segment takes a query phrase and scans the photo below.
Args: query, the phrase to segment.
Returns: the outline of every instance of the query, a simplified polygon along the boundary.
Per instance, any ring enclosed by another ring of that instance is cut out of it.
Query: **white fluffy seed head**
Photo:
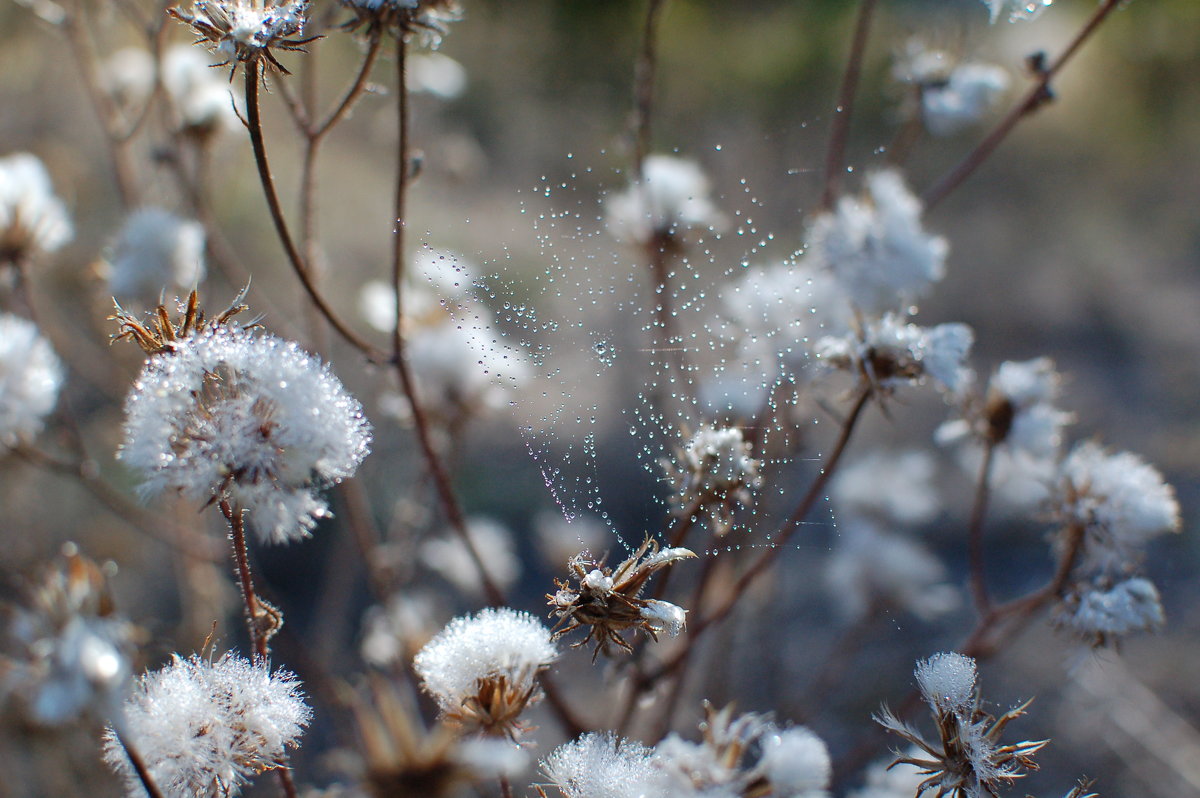
[[[541,764],[543,773],[565,798],[628,798],[652,794],[649,786],[655,775],[651,750],[636,741],[623,740],[610,733],[591,732],[556,748]]]
[[[271,673],[265,666],[228,654],[214,663],[195,657],[187,659],[176,658],[167,667],[144,675],[125,704],[118,734],[138,750],[156,784],[169,796],[199,796],[236,795],[245,781],[283,758],[288,748],[295,747],[312,714],[294,676],[282,671]],[[144,795],[142,785],[113,729],[105,737],[105,760],[126,780],[130,795]]]
[[[47,341],[32,322],[9,314],[0,314],[0,443],[8,444],[31,439],[42,429],[44,419],[54,408],[64,377],[62,364]]]
[[[701,167],[695,161],[666,155],[651,155],[644,160],[643,179],[608,197],[605,202],[605,220],[610,232],[617,240],[639,245],[647,245],[658,237],[682,235],[694,229],[718,229],[724,225],[724,218],[710,200],[711,186]]]
[[[537,672],[557,658],[558,652],[545,625],[529,614],[506,608],[489,608],[472,615],[455,618],[418,653],[414,660],[414,667],[425,688],[436,699],[443,712],[454,712],[467,699],[475,695],[479,681],[503,675],[515,691],[532,687]]]
[[[826,744],[812,731],[804,727],[790,727],[782,730],[769,730],[760,740],[761,756],[757,767],[771,784],[773,795],[795,798],[820,798],[826,795],[832,773],[832,764]]]
[[[18,153],[0,159],[0,263],[15,262],[40,253],[56,251],[71,240],[74,233],[72,224],[65,206],[55,194],[50,178],[41,160],[29,153]]]
[[[915,672],[919,687],[926,701],[938,712],[949,712],[962,713],[973,707],[977,672],[975,659],[953,652],[941,652],[925,660],[918,661]]]
[[[304,537],[328,508],[315,492],[322,487],[351,476],[368,451],[371,431],[360,406],[325,365],[292,343],[270,336],[224,327],[202,331],[177,343],[172,350],[149,358],[126,401],[125,436],[118,457],[144,475],[143,492],[153,495],[171,487],[193,498],[225,497],[250,513],[251,523],[264,541],[281,542]]]

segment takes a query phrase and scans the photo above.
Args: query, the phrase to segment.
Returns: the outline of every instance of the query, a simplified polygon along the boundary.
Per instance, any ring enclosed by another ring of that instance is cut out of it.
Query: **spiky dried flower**
[[[675,484],[675,500],[680,513],[692,514],[700,507],[708,512],[716,535],[726,534],[732,525],[731,511],[735,504],[749,505],[753,490],[761,485],[760,464],[753,456],[753,447],[738,427],[718,427],[705,424],[691,437],[675,460],[664,460],[663,466],[668,476]]]
[[[284,671],[271,672],[266,664],[227,654],[214,663],[195,656],[185,659],[176,656],[168,666],[144,675],[125,704],[124,714],[105,736],[105,760],[125,779],[130,795],[144,795],[142,784],[118,736],[127,740],[139,752],[152,779],[166,795],[230,798],[254,775],[283,766],[287,748],[294,748],[311,715],[296,677]]]
[[[115,311],[108,319],[117,322],[118,330],[112,337],[113,341],[126,340],[134,341],[148,356],[172,351],[177,342],[204,331],[211,331],[224,326],[233,326],[246,331],[260,327],[259,317],[243,324],[233,321],[234,317],[250,308],[243,302],[249,290],[248,285],[240,291],[225,310],[211,317],[201,308],[198,291],[192,290],[184,301],[176,301],[178,318],[173,320],[166,304],[160,304],[143,320],[127,311],[114,301]]]
[[[31,589],[28,605],[13,611],[7,633],[19,651],[11,658],[0,656],[0,695],[14,695],[31,723],[41,726],[56,726],[73,721],[89,710],[105,718],[118,703],[129,674],[136,628],[117,612],[108,583],[109,571],[81,554],[75,544],[65,544],[60,558],[47,568],[41,580]]]
[[[685,548],[659,549],[658,544],[648,537],[634,554],[612,569],[583,551],[569,562],[568,567],[577,585],[565,580],[555,580],[556,593],[546,595],[553,615],[559,617],[553,639],[558,639],[581,627],[588,627],[587,636],[572,646],[577,648],[595,639],[596,645],[592,660],[602,651],[608,656],[610,643],[631,654],[633,648],[621,635],[628,629],[639,629],[657,640],[657,634],[664,632],[671,636],[677,635],[685,626],[686,610],[668,602],[639,597],[650,575],[681,560],[696,557],[693,552]]]
[[[527,706],[540,700],[541,694],[535,677],[559,656],[549,630],[533,616],[507,608],[488,608],[474,615],[455,618],[416,655],[413,665],[425,688],[437,701],[443,718],[468,730],[478,730],[493,736],[506,736],[515,740],[526,728],[519,718]]]
[[[368,794],[381,798],[402,795],[419,795],[428,798],[447,798],[459,794],[461,788],[515,775],[524,767],[526,758],[523,750],[502,740],[462,737],[461,730],[444,723],[427,730],[418,719],[418,715],[393,686],[378,677],[371,681],[368,695],[353,695],[348,702],[354,714],[365,772],[365,784]]]
[[[259,69],[269,65],[284,74],[289,74],[272,53],[272,49],[304,51],[304,46],[319,37],[303,37],[309,5],[308,0],[195,0],[190,13],[179,7],[167,8],[167,13],[191,27],[198,37],[197,43],[205,43],[224,60],[218,65],[245,65],[249,68]]]
[[[343,4],[354,13],[355,17],[343,26],[348,30],[354,31],[364,27],[369,35],[377,31],[386,32],[399,39],[407,40],[415,36],[425,46],[436,48],[447,33],[449,23],[460,20],[462,16],[461,6],[457,0],[342,0]]]
[[[974,659],[955,653],[940,653],[918,663],[915,673],[923,696],[931,709],[939,736],[936,742],[926,741],[918,731],[884,707],[874,718],[883,727],[919,749],[912,753],[898,754],[893,764],[902,763],[918,767],[926,777],[918,787],[918,797],[933,790],[936,798],[996,798],[1001,788],[1026,775],[1025,771],[1038,769],[1033,757],[1049,740],[1027,741],[1002,745],[1000,739],[1008,724],[1025,713],[1029,701],[995,718],[982,710],[976,684],[976,667]]]

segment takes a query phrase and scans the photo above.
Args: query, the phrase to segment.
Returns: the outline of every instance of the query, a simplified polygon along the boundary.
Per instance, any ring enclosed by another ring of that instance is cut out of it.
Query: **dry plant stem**
[[[968,530],[968,540],[970,579],[971,590],[977,613],[982,617],[987,615],[991,608],[991,602],[986,583],[985,558],[983,543],[984,528],[989,498],[991,473],[994,460],[995,443],[989,440],[986,444],[977,482]]]
[[[259,604],[253,584],[245,540],[243,511],[233,508],[227,500],[221,499],[219,506],[229,525],[235,563],[246,610],[247,627],[254,652],[254,659],[264,664],[268,661],[269,653],[266,637],[260,633],[256,622]]]
[[[499,776],[499,783],[501,798],[513,798],[513,794],[510,782],[506,776]]]
[[[407,361],[403,331],[402,291],[405,265],[406,202],[410,170],[409,157],[409,114],[406,84],[406,63],[407,43],[403,37],[396,37],[397,105],[399,135],[395,190],[391,281],[394,297],[395,322],[392,333],[392,358],[403,392],[409,403],[416,436],[444,513],[450,525],[460,539],[479,574],[486,599],[491,606],[503,606],[506,602],[504,595],[491,577],[487,567],[469,535],[465,518],[444,463],[433,442],[429,421],[417,392],[415,382]]]
[[[1038,74],[1037,80],[1024,97],[997,125],[958,165],[923,194],[922,200],[927,211],[941,202],[982,165],[1022,119],[1031,114],[1052,98],[1049,87],[1052,80],[1098,28],[1110,13],[1120,6],[1123,0],[1104,0],[1060,55],[1047,67]]]
[[[99,119],[108,149],[117,191],[122,207],[127,208],[133,207],[137,201],[137,182],[129,145],[129,133],[123,133],[118,111],[101,85],[99,61],[87,30],[93,25],[90,20],[82,17],[87,2],[79,2],[65,15],[62,25],[70,44],[69,48],[77,64],[84,90]]]
[[[298,798],[298,792],[291,776],[290,768],[285,763],[279,763],[275,770],[283,792],[286,798]]]
[[[139,752],[121,735],[117,732],[116,736],[127,756],[144,790],[150,798],[164,798],[164,795],[156,784]]]
[[[634,166],[637,179],[641,181],[643,177],[643,165],[650,146],[652,113],[657,66],[657,56],[658,26],[665,4],[665,0],[648,0],[647,12],[643,31],[642,46],[635,69],[634,150]]]
[[[824,182],[821,204],[822,209],[831,210],[838,195],[843,171],[850,124],[869,33],[870,26],[877,0],[861,0],[850,50],[830,128],[826,156]]]
[[[309,269],[296,247],[281,208],[267,158],[259,108],[259,81],[261,66],[253,63],[244,66],[245,94],[248,129],[263,190],[275,228],[292,268],[301,282],[310,300],[339,335],[370,360],[379,361],[384,358],[372,345],[352,330],[333,311],[312,281]]]

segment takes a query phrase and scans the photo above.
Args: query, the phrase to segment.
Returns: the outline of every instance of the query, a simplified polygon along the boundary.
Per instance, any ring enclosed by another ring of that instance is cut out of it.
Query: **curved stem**
[[[997,125],[959,164],[925,192],[922,198],[927,211],[941,202],[982,165],[1022,119],[1031,114],[1053,97],[1048,85],[1111,12],[1121,4],[1122,0],[1104,0],[1063,52],[1047,67],[1039,71],[1037,80],[1024,97]]]
[[[369,359],[380,362],[383,358],[375,348],[346,325],[329,306],[312,281],[308,269],[293,240],[281,208],[267,158],[259,108],[259,74],[261,67],[257,64],[249,64],[244,67],[246,108],[248,128],[258,170],[271,217],[277,233],[292,267],[312,302],[339,335]]]
[[[245,540],[243,511],[233,508],[227,500],[222,499],[218,506],[228,522],[236,569],[246,610],[247,626],[254,654],[254,658],[264,664],[268,661],[269,655],[267,635],[263,634],[258,623],[260,604],[254,588]]]
[[[861,0],[852,43],[831,124],[826,156],[824,182],[821,207],[827,210],[832,208],[839,192],[851,119],[876,0]]]
[[[971,590],[976,609],[980,616],[986,616],[992,607],[986,583],[985,560],[983,545],[983,529],[989,498],[991,473],[994,460],[995,444],[989,440],[986,444],[978,478],[968,528],[968,540]]]
[[[353,82],[335,108],[321,121],[311,129],[310,136],[317,139],[322,138],[337,124],[344,119],[350,110],[363,93],[371,70],[376,60],[381,47],[381,34],[379,30],[373,30],[364,59]]]
[[[114,731],[117,740],[124,750],[142,787],[150,798],[164,798],[164,795],[155,782],[139,751],[133,746],[128,741],[123,735]]]

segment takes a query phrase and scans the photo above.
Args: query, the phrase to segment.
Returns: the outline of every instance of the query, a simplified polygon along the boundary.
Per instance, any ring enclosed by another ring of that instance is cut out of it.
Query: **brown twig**
[[[235,564],[247,615],[247,626],[255,658],[264,664],[268,661],[269,653],[267,637],[259,627],[258,621],[260,604],[254,588],[245,539],[243,510],[235,509],[227,500],[221,499],[218,504],[229,525]]]
[[[877,0],[861,0],[850,50],[830,128],[825,165],[824,185],[821,203],[822,209],[831,210],[838,196],[844,164],[850,124],[872,19]]]
[[[124,750],[138,779],[149,798],[164,798],[164,795],[155,782],[139,752],[120,734],[114,731],[117,740]]]
[[[665,0],[649,0],[643,31],[642,44],[635,70],[635,80],[634,93],[635,105],[633,117],[634,170],[638,182],[643,179],[643,165],[650,146],[652,113],[657,67],[657,56],[658,26],[665,4]]]
[[[1053,97],[1048,86],[1052,80],[1098,28],[1105,18],[1121,4],[1123,0],[1104,0],[1060,55],[1048,66],[1038,71],[1036,81],[1024,97],[997,125],[960,163],[925,192],[921,198],[927,211],[937,205],[956,189],[985,162],[992,153],[1007,137],[1020,121],[1038,109]]]
[[[986,444],[978,478],[968,528],[968,543],[971,592],[978,614],[982,617],[987,615],[991,608],[991,602],[986,583],[985,558],[983,543],[983,529],[988,505],[990,490],[990,482],[995,450],[995,443],[989,440]]]

